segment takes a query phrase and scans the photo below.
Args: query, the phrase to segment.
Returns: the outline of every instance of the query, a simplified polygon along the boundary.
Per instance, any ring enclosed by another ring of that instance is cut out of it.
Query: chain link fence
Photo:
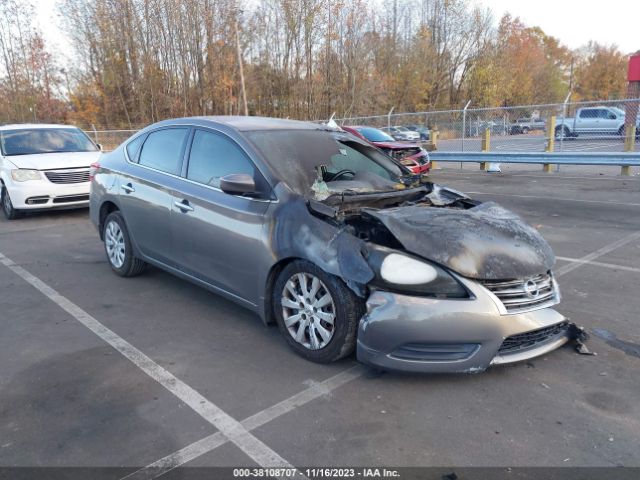
[[[110,151],[114,149],[138,131],[138,129],[116,130],[100,129],[90,128],[82,128],[90,137],[94,142],[101,145],[103,151]]]
[[[483,150],[483,145],[491,151],[518,152],[533,152],[552,151],[603,152],[640,151],[640,141],[630,141],[628,133],[635,124],[637,139],[640,134],[640,118],[638,114],[640,99],[582,102],[571,102],[510,107],[448,110],[341,118],[333,120],[340,126],[368,126],[382,129],[399,140],[403,137],[402,132],[408,129],[419,132],[419,142],[433,141],[437,137],[436,146],[439,151],[477,152]],[[135,129],[98,129],[92,127],[84,129],[95,142],[100,144],[105,151],[111,151],[139,130]],[[488,131],[491,139],[488,143],[484,141]]]
[[[421,139],[437,137],[437,149],[444,151],[476,152],[481,151],[488,131],[490,136],[488,147],[490,151],[525,152],[557,151],[570,151],[617,152],[633,149],[638,150],[637,142],[629,142],[627,133],[636,125],[636,137],[640,132],[640,119],[638,115],[640,99],[585,102],[571,102],[511,107],[449,110],[409,113],[392,113],[383,115],[334,119],[340,126],[369,126],[383,129],[399,140],[406,129],[423,132]]]

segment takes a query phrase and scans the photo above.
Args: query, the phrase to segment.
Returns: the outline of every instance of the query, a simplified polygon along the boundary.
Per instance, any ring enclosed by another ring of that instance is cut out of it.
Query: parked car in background
[[[428,152],[416,144],[409,144],[405,142],[396,142],[392,137],[382,130],[371,127],[361,126],[341,126],[342,129],[354,135],[371,143],[381,149],[387,154],[407,167],[414,173],[419,174],[425,174],[429,172],[431,165]]]
[[[514,123],[510,125],[509,130],[510,135],[519,134],[526,134],[532,131],[544,131],[546,127],[546,121],[542,119],[538,118],[519,118]]]
[[[406,128],[410,130],[418,132],[420,136],[420,140],[425,141],[429,141],[430,139],[430,129],[423,125],[413,124],[408,124],[410,125],[406,125]]]
[[[610,107],[599,106],[595,107],[586,107],[578,109],[574,117],[566,118],[558,118],[555,130],[555,138],[574,138],[580,135],[594,135],[598,136],[611,135],[617,135],[622,136],[625,132],[625,111],[616,107]],[[636,135],[640,137],[640,117],[638,115]]]
[[[479,119],[474,121],[468,121],[466,124],[466,134],[469,136],[473,136],[477,137],[482,136],[487,129],[493,134],[504,135],[506,130],[506,125],[502,122],[498,122],[491,120],[481,120]]]
[[[397,141],[420,141],[420,134],[407,128],[403,126],[392,126],[382,128],[382,130],[386,132],[393,137]]]
[[[302,357],[315,362],[331,362],[357,351],[358,360],[383,368],[420,372],[478,372],[492,365],[526,360],[554,350],[571,339],[571,324],[552,307],[561,300],[552,271],[556,257],[538,231],[513,213],[492,202],[481,202],[412,174],[368,142],[346,132],[312,123],[253,117],[202,117],[168,120],[146,127],[93,166],[90,217],[99,232],[111,270],[124,278],[142,273],[147,262],[217,293],[256,312],[267,323],[276,322],[287,344]]]
[[[89,177],[90,165],[97,160],[101,154],[100,149],[83,131],[76,127],[65,125],[26,124],[0,126],[0,170],[2,211],[7,219],[16,219],[25,210],[79,207],[87,206],[89,202],[90,177]]]

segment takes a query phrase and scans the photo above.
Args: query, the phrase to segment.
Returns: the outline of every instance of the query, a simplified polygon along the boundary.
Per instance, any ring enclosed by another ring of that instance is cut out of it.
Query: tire
[[[564,137],[564,139],[567,139],[571,137],[571,133],[567,127],[565,126],[557,126],[555,130],[555,139],[558,140],[562,137]]]
[[[113,271],[117,274],[123,277],[133,277],[141,274],[147,266],[146,262],[138,258],[133,254],[133,250],[127,228],[123,218],[119,211],[114,211],[107,216],[103,225],[103,234],[106,257]]]
[[[351,354],[355,347],[359,322],[365,311],[364,301],[358,297],[337,277],[329,274],[310,262],[302,260],[296,260],[287,265],[278,276],[274,284],[272,303],[275,309],[274,313],[281,333],[290,347],[305,359],[318,363],[330,363]],[[303,288],[303,277],[307,288]],[[291,300],[298,299],[297,305]],[[307,296],[301,295],[304,289]],[[332,317],[333,325],[328,321]]]
[[[530,130],[528,127],[523,127],[522,130],[522,134],[528,134]]]
[[[617,133],[619,136],[624,137],[626,132],[625,126],[624,125],[620,127]]]
[[[5,186],[2,186],[0,194],[0,198],[2,205],[2,209],[5,216],[7,220],[13,220],[22,217],[22,212],[14,208],[8,191]]]

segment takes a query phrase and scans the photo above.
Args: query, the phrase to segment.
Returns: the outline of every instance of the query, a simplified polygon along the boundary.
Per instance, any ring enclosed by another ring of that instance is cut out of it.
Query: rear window
[[[0,145],[3,155],[10,156],[51,153],[89,152],[98,151],[97,147],[82,130],[75,128],[39,128],[35,129],[26,129],[0,130]]]
[[[145,166],[167,173],[177,175],[181,172],[183,150],[187,136],[189,132],[189,128],[172,128],[157,131],[150,133],[145,141],[141,151],[138,163]]]
[[[385,132],[375,128],[366,127],[364,128],[357,128],[356,130],[369,141],[374,142],[392,142],[395,140],[391,136],[386,133]]]
[[[590,109],[583,109],[580,113],[580,118],[597,118],[598,116],[598,110]]]

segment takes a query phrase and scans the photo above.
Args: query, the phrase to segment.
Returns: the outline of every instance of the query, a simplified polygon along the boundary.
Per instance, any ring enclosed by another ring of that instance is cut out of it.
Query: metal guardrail
[[[479,163],[482,170],[486,170],[487,165],[491,163],[497,164],[504,163],[529,164],[538,164],[543,165],[543,170],[548,173],[552,172],[552,165],[576,165],[621,166],[621,175],[631,175],[631,167],[640,165],[640,152],[604,152],[598,153],[576,152],[494,152],[454,152],[432,151],[429,155],[432,162]]]
[[[596,165],[631,166],[640,166],[640,152],[603,152],[599,153],[581,152],[557,152],[553,153],[535,152],[454,152],[434,151],[429,154],[431,161],[450,162],[493,163],[510,163],[543,164]]]

